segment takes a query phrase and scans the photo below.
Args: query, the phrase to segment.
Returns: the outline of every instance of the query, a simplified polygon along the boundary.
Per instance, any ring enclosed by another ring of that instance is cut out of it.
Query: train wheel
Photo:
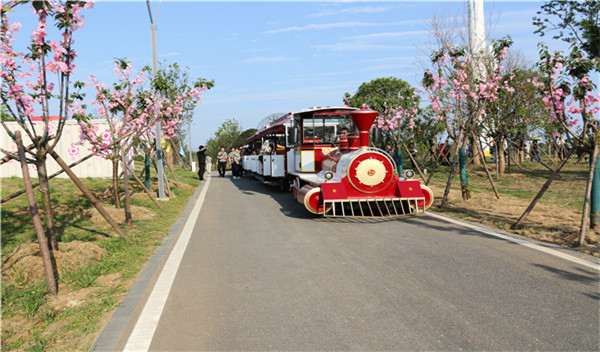
[[[321,195],[321,191],[320,187],[315,187],[306,194],[304,198],[304,204],[307,210],[314,214],[321,215],[323,214],[331,208],[325,209]]]
[[[432,190],[427,186],[423,185],[421,185],[421,188],[424,194],[425,200],[423,205],[425,209],[427,209],[432,205],[434,197]],[[422,205],[419,201],[419,206],[423,206]]]

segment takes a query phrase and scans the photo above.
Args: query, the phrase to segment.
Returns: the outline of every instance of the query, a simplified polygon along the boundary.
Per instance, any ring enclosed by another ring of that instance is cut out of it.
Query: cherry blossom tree
[[[413,88],[409,87],[403,92],[397,93],[397,98],[388,102],[386,99],[383,104],[383,110],[378,116],[374,123],[374,127],[381,128],[395,146],[395,155],[392,156],[397,165],[398,173],[401,174],[403,170],[402,146],[404,146],[404,140],[409,134],[404,127],[408,127],[408,131],[412,132],[415,126],[415,118],[419,112],[419,103],[420,97],[415,93]],[[402,95],[407,93],[407,96]]]
[[[487,58],[488,72],[477,72],[476,68],[481,65],[472,65],[473,57],[463,48],[443,48],[433,53],[431,57],[432,68],[425,72],[422,84],[434,110],[437,114],[434,118],[445,122],[447,133],[454,142],[455,148],[449,177],[442,201],[442,207],[446,206],[456,164],[458,157],[461,180],[461,187],[463,199],[469,199],[470,195],[466,170],[466,154],[465,150],[469,137],[477,132],[477,126],[482,118],[486,113],[487,106],[496,100],[501,89],[509,91],[513,90],[502,77],[502,72],[504,68],[501,64],[512,42],[509,38],[494,41],[492,53]]]
[[[117,76],[117,80],[111,89],[106,88],[105,84],[99,82],[94,76],[90,76],[90,85],[96,90],[96,98],[90,103],[97,106],[96,112],[98,116],[106,119],[108,128],[102,131],[96,124],[91,124],[85,112],[78,103],[73,103],[73,110],[82,130],[82,142],[87,141],[98,155],[110,160],[113,166],[113,190],[115,206],[121,208],[118,185],[118,168],[121,157],[121,144],[128,144],[124,139],[120,143],[112,143],[114,141],[123,139],[126,135],[130,135],[145,128],[150,115],[143,109],[140,114],[136,100],[137,92],[145,81],[143,69],[137,76],[133,76],[131,64],[123,60],[116,60],[113,73]]]
[[[29,44],[23,49],[18,48],[15,37],[22,27],[21,23],[11,21],[9,14],[19,1],[3,3],[1,10],[0,37],[0,74],[3,83],[0,92],[1,101],[10,115],[18,124],[33,144],[33,148],[27,149],[27,162],[35,165],[39,179],[46,234],[51,249],[57,249],[58,245],[53,219],[46,163],[47,155],[52,153],[59,141],[67,118],[71,115],[70,106],[72,99],[70,92],[72,74],[76,67],[74,62],[77,54],[73,47],[73,33],[84,26],[82,11],[93,6],[93,2],[77,1],[37,1],[31,3],[31,10],[37,21],[37,25],[29,37]],[[36,112],[42,116],[42,128],[34,126],[33,119]],[[59,38],[51,38],[49,32],[52,25],[58,29]],[[14,141],[15,134],[3,120],[2,125]],[[54,127],[49,123],[51,115],[58,115],[58,124]],[[55,284],[49,284],[52,292],[56,292]],[[8,152],[15,159],[19,158],[13,153]]]
[[[134,76],[132,64],[123,59],[115,61],[114,73],[117,78],[110,90],[91,75],[89,84],[93,86],[96,92],[95,100],[91,104],[97,106],[96,113],[107,120],[108,129],[102,130],[96,125],[91,123],[88,116],[78,103],[72,103],[73,114],[79,121],[82,134],[82,141],[86,141],[91,145],[91,149],[99,155],[112,161],[113,167],[113,187],[115,206],[120,207],[119,189],[118,184],[119,174],[118,169],[120,161],[123,166],[124,172],[124,182],[128,182],[123,161],[124,153],[130,153],[136,143],[142,142],[150,146],[155,137],[153,129],[157,121],[161,122],[164,139],[169,139],[175,136],[181,123],[185,104],[190,98],[200,102],[199,96],[208,88],[204,86],[193,87],[172,99],[150,91],[144,86],[146,69],[142,69]],[[125,204],[126,223],[131,223],[131,214],[129,208],[129,201],[126,197]],[[128,198],[128,192],[124,193]]]
[[[594,183],[592,182],[594,174],[597,170],[600,138],[600,122],[598,121],[600,109],[600,95],[595,84],[589,76],[600,71],[600,61],[596,58],[590,58],[579,50],[577,46],[573,47],[570,54],[566,56],[559,52],[551,54],[545,45],[540,45],[540,61],[538,65],[545,77],[539,79],[533,78],[529,82],[539,89],[544,96],[542,100],[552,112],[550,118],[556,125],[561,133],[566,133],[575,140],[575,144],[571,150],[571,152],[582,144],[591,150],[589,175],[587,184],[579,238],[580,246],[584,243],[590,215],[590,200]],[[558,166],[517,222],[512,227],[514,228],[521,224],[542,196],[560,170],[566,164],[567,156]],[[596,210],[592,210],[592,224],[597,224],[593,217],[598,215]],[[577,133],[575,129],[577,125],[581,126],[581,132]]]

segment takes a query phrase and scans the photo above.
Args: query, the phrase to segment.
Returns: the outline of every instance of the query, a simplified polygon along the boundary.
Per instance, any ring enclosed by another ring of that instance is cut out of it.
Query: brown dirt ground
[[[131,210],[133,221],[154,219],[158,215],[147,208],[131,205]],[[125,222],[125,215],[124,208],[117,209],[113,206],[104,205],[103,207],[107,212],[116,222],[121,224]],[[90,219],[95,225],[106,223],[104,219],[96,209],[92,208],[85,211],[85,216],[90,218]]]
[[[471,199],[463,202],[460,190],[453,187],[450,192],[448,209],[454,212],[465,213],[464,219],[504,230],[530,238],[571,248],[600,258],[599,235],[592,230],[588,230],[585,247],[578,247],[579,225],[581,221],[581,215],[574,211],[570,211],[564,207],[539,202],[524,222],[521,229],[511,230],[510,226],[517,221],[525,209],[529,206],[531,199],[525,199],[503,194],[497,200],[493,193],[479,193],[471,192]],[[435,211],[440,205],[445,188],[434,185],[429,185],[436,196],[431,209]]]
[[[44,274],[42,260],[39,245],[36,241],[19,245],[9,256],[2,261],[2,279],[3,283],[12,283],[18,285],[23,285],[38,280],[44,280]],[[98,261],[102,257],[106,255],[106,251],[93,243],[78,241],[71,241],[73,242],[60,243],[58,251],[54,253],[59,271],[68,270],[85,263]]]

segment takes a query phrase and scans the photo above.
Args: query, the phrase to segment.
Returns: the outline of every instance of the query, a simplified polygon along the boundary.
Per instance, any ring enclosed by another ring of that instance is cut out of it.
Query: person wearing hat
[[[200,146],[199,147],[199,151],[197,152],[198,164],[198,176],[200,180],[203,180],[206,167],[206,154],[205,156],[206,148],[202,145]]]

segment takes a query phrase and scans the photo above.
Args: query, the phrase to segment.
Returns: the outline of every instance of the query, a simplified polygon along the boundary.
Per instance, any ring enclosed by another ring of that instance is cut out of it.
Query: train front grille
[[[424,206],[418,206],[418,200],[424,205],[424,198],[391,198],[387,199],[355,199],[333,200],[325,200],[323,205],[325,210],[324,217],[370,217],[374,218],[385,217],[395,217],[407,215],[413,215],[425,212]]]

